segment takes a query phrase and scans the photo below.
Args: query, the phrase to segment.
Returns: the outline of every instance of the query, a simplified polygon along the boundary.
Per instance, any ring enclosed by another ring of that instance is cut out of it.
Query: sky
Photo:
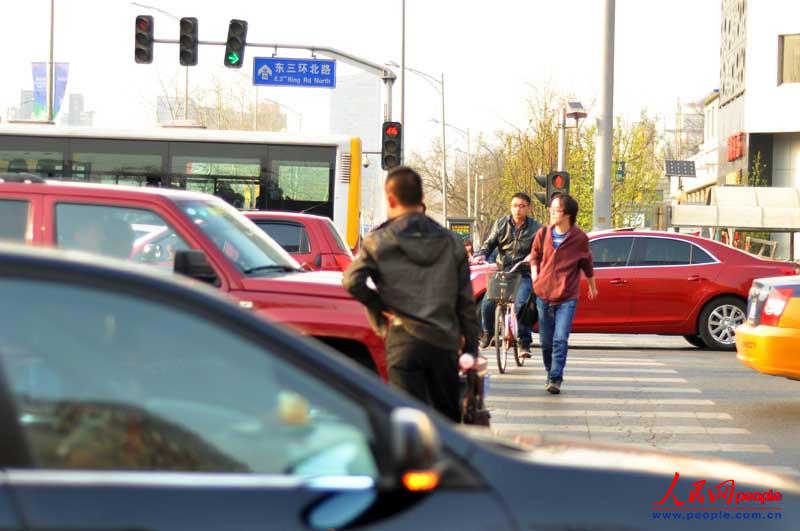
[[[491,140],[497,130],[527,126],[527,101],[537,87],[547,86],[591,106],[600,94],[602,0],[437,0],[406,0],[406,66],[438,77],[444,73],[446,122]],[[156,38],[178,39],[178,22],[163,13],[133,5],[129,0],[55,0],[55,61],[70,63],[67,93],[83,93],[87,110],[95,111],[95,126],[128,128],[155,127],[155,100],[165,86],[183,92],[185,67],[179,66],[177,44],[156,44],[153,65],[136,65],[133,59],[135,15],[154,15]],[[614,114],[635,121],[643,108],[660,117],[674,113],[677,100],[699,100],[719,86],[720,0],[616,0]],[[401,0],[294,0],[281,2],[257,0],[140,0],[178,17],[198,17],[200,39],[224,41],[232,17],[249,21],[248,42],[315,45],[335,48],[378,64],[401,61]],[[0,117],[5,121],[9,107],[19,105],[20,90],[32,88],[31,61],[48,61],[51,0],[4,1],[0,6],[5,29],[0,34],[2,77],[0,84]],[[431,84],[409,71],[405,86],[405,149],[427,151],[440,133],[440,126],[430,120],[441,118],[441,96]],[[303,133],[348,133],[330,130],[330,89],[268,87],[259,89],[259,97],[277,101],[293,110],[287,112],[290,131],[298,131],[301,115]],[[190,68],[189,93],[209,85],[211,78],[248,87],[252,79],[252,56],[272,56],[273,49],[246,48],[246,64],[240,71],[223,67],[223,47],[200,46],[198,66]],[[398,75],[393,97],[393,118],[400,120],[400,68],[392,68]],[[282,49],[278,56],[310,57],[308,52]],[[449,143],[465,146],[462,135],[449,133]],[[339,64],[339,76],[358,72],[348,66]],[[376,130],[383,115],[376,114]]]

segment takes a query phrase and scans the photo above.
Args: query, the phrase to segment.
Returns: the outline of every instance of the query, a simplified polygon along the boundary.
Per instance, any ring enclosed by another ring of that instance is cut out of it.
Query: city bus
[[[302,212],[329,217],[352,249],[356,247],[359,236],[361,145],[360,138],[340,135],[316,136],[266,132],[228,131],[181,127],[150,130],[114,130],[95,128],[62,127],[44,124],[3,124],[0,128],[0,172],[30,172],[49,179],[83,181],[136,186],[158,186],[200,191],[220,196],[238,208]]]

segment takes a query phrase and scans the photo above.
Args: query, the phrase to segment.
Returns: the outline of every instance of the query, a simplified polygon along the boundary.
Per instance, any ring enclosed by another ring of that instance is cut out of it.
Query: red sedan
[[[694,346],[719,350],[735,350],[735,328],[745,321],[745,305],[752,281],[756,278],[799,274],[798,266],[791,262],[763,259],[713,240],[672,232],[618,230],[589,233],[599,297],[593,301],[588,301],[586,280],[582,279],[579,302],[571,331],[578,333],[609,333],[681,335]],[[485,290],[485,272],[473,267],[473,282],[476,298],[481,299]]]
[[[246,211],[242,213],[250,219],[290,254],[299,263],[313,270],[344,271],[353,259],[353,255],[329,218],[307,214],[272,211]]]

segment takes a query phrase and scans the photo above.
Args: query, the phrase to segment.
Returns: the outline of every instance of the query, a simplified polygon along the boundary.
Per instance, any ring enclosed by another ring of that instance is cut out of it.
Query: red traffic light
[[[139,30],[143,31],[147,31],[148,30],[150,26],[149,21],[147,18],[143,17],[139,17],[137,21],[137,25]]]
[[[395,137],[399,136],[400,132],[399,126],[398,126],[394,124],[390,124],[385,127],[384,132],[385,135],[391,137]]]
[[[559,189],[564,187],[565,183],[563,175],[559,174],[557,174],[553,179],[552,183],[554,188],[559,188]]]

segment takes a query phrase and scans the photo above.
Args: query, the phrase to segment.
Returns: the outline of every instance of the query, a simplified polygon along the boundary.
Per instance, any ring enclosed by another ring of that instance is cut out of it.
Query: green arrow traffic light
[[[238,53],[234,52],[232,52],[228,54],[227,58],[229,63],[232,64],[236,64],[240,61],[240,57]]]

